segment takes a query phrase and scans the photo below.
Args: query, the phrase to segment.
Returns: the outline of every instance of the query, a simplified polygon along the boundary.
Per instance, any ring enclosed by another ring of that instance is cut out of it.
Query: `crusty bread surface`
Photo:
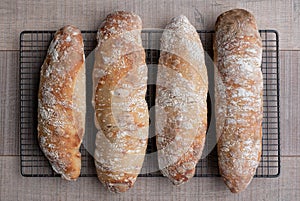
[[[67,25],[56,32],[50,45],[44,62],[41,68],[39,89],[38,96],[38,138],[39,144],[43,152],[48,159],[53,169],[64,178],[68,180],[75,180],[80,176],[81,162],[81,155],[79,151],[85,129],[85,78],[84,49],[82,36],[80,30],[73,26]]]
[[[147,87],[147,67],[145,61],[145,53],[142,44],[141,36],[142,22],[139,16],[133,13],[122,11],[117,11],[107,16],[102,25],[98,31],[98,45],[95,52],[95,61],[93,74],[94,88],[94,95],[93,102],[95,109],[95,123],[98,130],[96,137],[95,162],[98,178],[108,190],[118,193],[127,191],[133,186],[141,170],[145,155],[147,144],[149,118],[147,104],[145,100],[145,96]]]
[[[181,15],[172,19],[163,32],[161,40],[161,50],[157,75],[156,102],[155,118],[156,128],[156,141],[158,152],[158,159],[159,167],[164,176],[168,177],[171,182],[175,185],[183,184],[193,177],[195,173],[195,167],[201,156],[204,145],[207,128],[207,102],[208,84],[207,71],[205,63],[204,51],[198,34],[196,30],[185,16]]]
[[[215,71],[215,101],[216,123],[216,129],[218,141],[218,156],[219,170],[226,184],[233,193],[237,193],[246,189],[253,177],[260,161],[262,148],[262,129],[263,107],[263,79],[261,70],[262,50],[262,44],[254,16],[246,10],[240,9],[234,9],[221,14],[218,18],[215,27],[214,53]]]

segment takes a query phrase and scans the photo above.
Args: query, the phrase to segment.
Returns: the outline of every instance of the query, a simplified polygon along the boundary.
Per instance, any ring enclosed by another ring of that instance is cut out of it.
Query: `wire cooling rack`
[[[21,173],[23,176],[36,177],[47,177],[60,176],[53,171],[38,145],[37,136],[37,99],[40,68],[47,52],[48,47],[54,35],[55,31],[25,31],[20,34],[20,121],[20,157]],[[258,168],[255,177],[277,177],[280,173],[280,139],[279,116],[279,72],[278,49],[278,33],[273,30],[260,30],[260,34],[262,38],[263,48],[262,68],[264,85],[263,98],[264,103],[263,112],[263,136],[262,157]],[[156,70],[152,67],[158,63],[159,53],[159,40],[163,30],[143,30],[142,35],[143,43],[146,53],[146,61],[149,68],[148,79],[155,80]],[[197,165],[195,177],[207,177],[220,176],[218,170],[217,155],[216,148],[210,150],[210,145],[214,143],[214,138],[208,137],[205,144],[204,153],[209,153],[206,157],[202,158]],[[96,176],[93,158],[85,148],[81,145],[82,163],[81,176],[85,177]],[[207,54],[206,59],[207,65],[211,62],[209,58],[213,57],[212,43],[214,31],[198,31],[204,48]],[[86,57],[96,46],[96,31],[82,31],[85,48]],[[146,98],[150,110],[155,103],[155,85],[149,83]],[[153,126],[150,122],[150,128],[147,153],[156,153],[155,139]],[[158,171],[149,173],[147,165],[142,171],[141,177],[156,177],[161,175]],[[208,99],[208,107],[211,108],[210,99]],[[157,164],[152,165],[157,167]]]

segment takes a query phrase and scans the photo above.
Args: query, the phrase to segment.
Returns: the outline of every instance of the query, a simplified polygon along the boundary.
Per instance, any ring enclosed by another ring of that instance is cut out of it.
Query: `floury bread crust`
[[[68,180],[75,180],[80,176],[81,162],[81,155],[79,151],[85,129],[85,114],[86,110],[85,91],[85,80],[84,49],[82,36],[80,30],[72,26],[65,26],[56,32],[48,50],[46,58],[41,68],[40,77],[40,82],[38,96],[38,139],[40,147],[49,161],[53,169],[64,178]]]
[[[215,27],[214,54],[215,74],[216,127],[218,142],[218,159],[220,172],[226,184],[232,192],[236,193],[244,190],[252,180],[261,157],[262,141],[263,94],[263,79],[261,70],[262,48],[262,44],[254,16],[247,11],[242,9],[234,9],[221,14],[218,18]]]
[[[172,19],[170,23],[166,26],[161,39],[161,51],[157,76],[156,107],[156,141],[158,152],[158,159],[159,167],[164,176],[167,176],[173,184],[179,185],[187,181],[194,176],[195,171],[195,167],[201,156],[204,145],[207,128],[207,101],[208,85],[207,70],[205,65],[204,52],[199,36],[195,29],[190,23],[186,17],[182,15]]]
[[[142,44],[141,36],[142,22],[139,16],[130,12],[118,11],[107,16],[101,27],[98,31],[98,45],[95,52],[95,60],[93,76],[94,86],[94,95],[93,102],[95,109],[95,123],[98,130],[96,137],[95,162],[98,178],[105,185],[107,189],[113,192],[125,192],[133,186],[140,171],[144,160],[147,144],[149,117],[147,104],[145,100],[145,96],[147,87],[147,67],[145,61],[145,53]]]

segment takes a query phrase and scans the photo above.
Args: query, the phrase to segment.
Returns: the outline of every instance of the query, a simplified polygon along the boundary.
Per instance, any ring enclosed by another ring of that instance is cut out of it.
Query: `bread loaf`
[[[218,160],[220,173],[224,179],[225,182],[232,192],[236,193],[244,190],[251,181],[254,175],[260,160],[262,147],[262,128],[263,106],[263,79],[261,70],[262,48],[262,44],[254,16],[247,11],[242,9],[234,9],[221,14],[218,18],[215,27],[214,53],[215,71],[216,128],[218,141]]]
[[[95,123],[98,130],[96,137],[95,164],[99,180],[112,192],[124,192],[133,186],[142,167],[147,144],[149,118],[147,104],[145,100],[145,96],[147,87],[147,67],[145,61],[145,53],[142,44],[141,36],[142,22],[139,16],[130,12],[118,11],[107,16],[101,27],[98,31],[98,45],[95,51],[95,61],[93,74],[94,90]]]
[[[48,159],[53,169],[64,178],[68,180],[75,180],[80,176],[81,162],[81,155],[79,151],[85,129],[85,72],[83,42],[82,36],[80,30],[72,26],[65,26],[56,32],[48,50],[45,60],[41,68],[40,77],[40,82],[38,96],[38,140],[41,148],[45,155]]]
[[[161,51],[157,76],[156,101],[156,141],[158,152],[158,159],[159,167],[163,175],[168,177],[173,184],[179,185],[187,181],[194,176],[196,165],[201,156],[205,141],[207,126],[207,105],[208,81],[203,48],[198,34],[187,18],[181,15],[172,19],[170,23],[166,26],[161,39]]]

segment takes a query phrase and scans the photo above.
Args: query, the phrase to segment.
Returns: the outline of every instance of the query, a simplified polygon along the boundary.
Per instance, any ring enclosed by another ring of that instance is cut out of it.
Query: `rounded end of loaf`
[[[162,169],[161,172],[164,175],[162,176],[166,176],[173,185],[178,186],[179,186],[188,182],[194,176],[195,172],[195,168],[191,169],[192,170],[187,170],[183,173],[179,173],[176,169],[175,171],[176,171],[175,175],[174,172],[172,176],[170,173],[170,167],[164,169]]]
[[[172,18],[170,22],[166,25],[165,29],[182,30],[188,32],[189,32],[189,29],[191,29],[195,30],[194,26],[191,24],[187,17],[183,15],[179,15],[179,16]]]
[[[200,147],[192,146],[191,150],[194,150],[191,152],[187,152],[179,158],[179,160],[173,164],[169,165],[165,168],[161,168],[161,173],[169,179],[175,186],[179,186],[187,182],[192,178],[194,177],[195,173],[196,165],[200,159],[203,147],[204,146]],[[160,158],[159,161],[159,166],[164,165],[161,160]],[[196,143],[203,144],[202,142],[199,143],[198,141],[193,144],[194,146]]]
[[[85,56],[84,55],[84,49],[83,38],[80,29],[72,25],[67,25],[56,31],[56,32],[53,39],[50,44],[49,48],[48,49],[48,55],[49,53],[51,57],[52,55],[53,62],[70,62],[65,59],[69,54],[69,56],[73,55],[70,63],[74,64],[80,60],[80,64],[77,65],[80,66],[84,65]],[[82,55],[83,56],[79,56],[75,54],[78,53]],[[42,65],[42,69],[43,71],[43,67]]]
[[[252,178],[246,178],[245,181],[240,181],[238,182],[237,180],[230,178],[232,179],[228,178],[224,178],[224,181],[226,185],[230,190],[233,193],[239,193],[245,190],[249,184],[251,182]]]
[[[118,193],[123,193],[127,191],[131,188],[132,188],[133,184],[129,182],[125,182],[123,183],[104,183],[105,186],[107,190],[111,191],[109,192]]]
[[[132,12],[124,11],[115,11],[107,16],[100,27],[100,29],[98,32],[97,39],[98,41],[107,39],[114,36],[120,35],[121,33],[125,33],[129,31],[137,30],[141,31],[142,27],[142,21],[140,17],[136,14]]]
[[[241,148],[237,149],[234,147],[229,148],[225,145],[235,142],[235,143],[239,140],[232,140],[227,138],[224,140],[219,140],[217,147],[218,149],[218,161],[219,171],[226,185],[232,193],[238,193],[245,190],[252,180],[256,172],[256,169],[259,163],[260,156],[262,151],[255,151],[255,147],[246,147],[242,148],[243,146],[242,144],[236,145]],[[252,150],[252,152],[248,154],[246,150]],[[248,143],[250,139],[249,139],[244,142]],[[243,152],[239,151],[243,149]],[[257,157],[251,157],[255,155]],[[230,157],[234,155],[236,157]],[[230,152],[226,150],[230,150]]]
[[[227,34],[234,33],[239,36],[239,33],[243,33],[243,35],[254,35],[258,34],[256,21],[254,16],[248,11],[243,9],[233,9],[228,11],[227,11],[218,16],[215,26],[215,30],[223,30],[223,32],[227,32]]]
[[[108,171],[110,172],[105,172],[104,170],[100,170],[98,167],[97,171],[97,175],[99,180],[104,186],[108,191],[115,193],[123,193],[127,191],[133,187],[135,182],[138,175],[136,174],[119,173]]]
[[[68,181],[76,181],[80,175],[81,167],[81,156],[80,152],[77,151],[78,153],[74,155],[76,156],[66,157],[66,156],[61,158],[61,161],[59,162],[50,157],[48,156],[50,155],[46,155],[49,160],[50,164],[51,164],[52,168],[56,173],[61,175],[61,179],[62,178]],[[44,151],[46,149],[41,149],[45,152],[43,153],[49,153]],[[61,162],[62,161],[66,161],[65,163]]]
[[[71,157],[73,158],[72,162],[71,160],[72,166],[69,167],[66,172],[66,176],[65,174],[62,174],[62,177],[70,181],[76,181],[80,175],[81,167],[81,155],[79,151],[77,152],[79,153],[75,154],[76,156]]]
[[[56,34],[60,33],[61,34],[76,35],[82,34],[81,33],[80,29],[79,29],[76,27],[72,25],[67,25],[59,29],[56,33]]]
[[[80,29],[72,25],[67,25],[63,27],[56,31],[53,41],[58,40],[60,40],[62,44],[62,46],[65,46],[65,48],[68,48],[73,47],[78,45],[76,44],[80,44],[82,47],[79,51],[81,52],[85,51],[83,50],[83,40],[82,35]],[[49,46],[52,48],[53,48],[51,45]],[[84,56],[83,59],[84,61]]]
[[[238,193],[244,191],[251,182],[256,171],[256,168],[254,168],[250,170],[245,169],[242,173],[238,173],[235,171],[239,168],[235,167],[224,167],[224,165],[220,164],[220,158],[219,161],[219,168],[220,174],[222,177],[226,185],[232,193]]]
[[[196,168],[196,166],[201,156],[204,145],[204,141],[201,135],[200,135],[196,137],[196,140],[191,147],[190,150],[193,150],[187,152],[181,156],[180,157],[178,161],[173,164],[166,166],[161,158],[158,159],[158,163],[160,167],[161,171],[161,173],[171,181],[175,186],[179,186],[187,182],[194,177]],[[160,157],[165,157],[163,156],[158,156]],[[164,168],[161,166],[165,166]]]
[[[76,171],[72,172],[68,174],[61,174],[61,178],[62,178],[68,181],[76,181],[80,175],[80,171]]]
[[[183,23],[190,24],[189,20],[188,19],[185,15],[179,15],[179,16],[172,18],[171,22],[169,23]]]

